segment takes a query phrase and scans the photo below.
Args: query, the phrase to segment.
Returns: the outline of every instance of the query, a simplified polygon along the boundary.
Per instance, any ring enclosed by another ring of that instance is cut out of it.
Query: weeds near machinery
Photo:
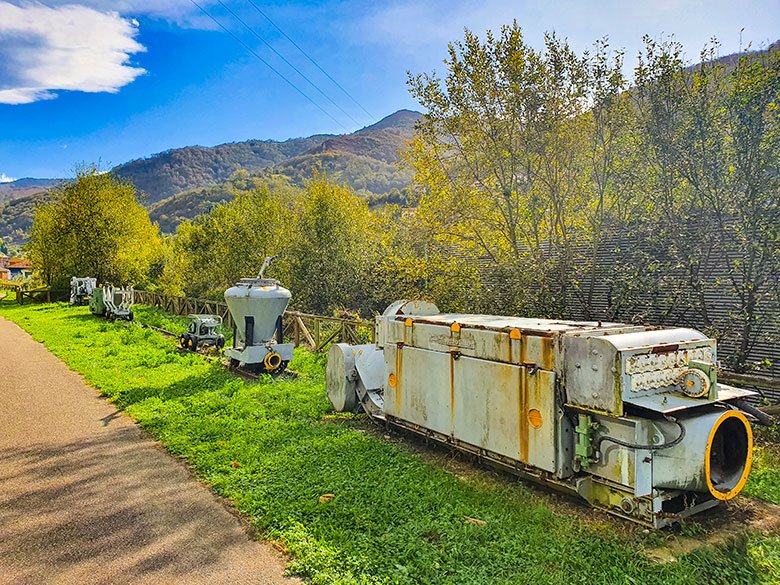
[[[94,319],[86,309],[63,305],[15,306],[0,303],[0,316],[14,320],[158,438],[170,452],[186,458],[199,476],[244,513],[266,538],[276,541],[293,555],[289,572],[309,577],[313,583],[596,583],[682,584],[687,583],[776,583],[780,572],[780,538],[756,533],[721,547],[698,550],[669,565],[654,564],[641,554],[642,547],[670,537],[665,533],[647,535],[618,523],[585,521],[593,512],[572,513],[567,507],[554,504],[553,498],[519,483],[477,471],[454,475],[397,445],[366,432],[361,420],[347,416],[331,417],[324,389],[324,357],[299,350],[292,365],[299,378],[246,382],[196,355],[175,352],[176,339],[167,339],[152,330]],[[760,456],[758,480],[751,484],[750,492],[780,504],[776,455]],[[138,320],[173,331],[187,321],[139,308]]]

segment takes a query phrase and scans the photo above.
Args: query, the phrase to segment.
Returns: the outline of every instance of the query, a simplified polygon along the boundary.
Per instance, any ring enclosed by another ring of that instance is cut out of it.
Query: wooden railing
[[[288,310],[284,315],[284,336],[292,341],[296,346],[303,345],[315,351],[323,351],[333,342],[341,342],[354,344],[375,342],[376,337],[374,321],[351,318],[332,317],[302,313]],[[215,314],[221,316],[226,328],[233,329],[234,323],[225,303],[220,301],[164,295],[156,292],[137,290],[135,294],[135,303],[155,307],[172,314],[185,316],[200,313]]]
[[[25,304],[25,299],[29,302],[50,302],[69,299],[69,290],[61,289],[53,289],[49,287],[31,287],[29,283],[25,282],[3,281],[0,280],[0,290],[15,292],[16,300],[19,304]]]
[[[321,316],[291,311],[284,314],[285,324],[284,335],[292,340],[296,346],[304,344],[314,351],[321,351],[327,348],[331,342],[355,344],[375,343],[376,339],[375,322],[367,320]]]
[[[162,310],[171,314],[184,316],[192,314],[215,314],[220,316],[227,327],[233,328],[233,322],[227,307],[226,303],[219,301],[193,298],[181,296],[170,296],[151,291],[135,290],[135,300],[136,304],[146,305],[162,309]]]

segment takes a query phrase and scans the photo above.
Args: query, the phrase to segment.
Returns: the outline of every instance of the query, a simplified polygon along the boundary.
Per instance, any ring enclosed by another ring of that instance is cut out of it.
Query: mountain
[[[347,135],[316,135],[282,141],[252,140],[209,147],[197,146],[173,149],[144,158],[127,162],[111,169],[117,176],[130,181],[137,187],[143,204],[149,209],[152,219],[158,222],[164,232],[173,232],[179,223],[207,211],[215,205],[231,199],[234,194],[225,185],[237,171],[242,170],[270,181],[289,179],[293,185],[301,186],[316,171],[324,171],[329,179],[339,183],[347,183],[373,203],[400,200],[400,192],[411,183],[411,173],[398,167],[399,153],[413,136],[415,124],[422,114],[409,110],[400,110],[369,126]],[[0,238],[13,245],[23,244],[30,226],[35,205],[46,200],[45,190],[63,181],[56,179],[21,179],[15,182],[0,184]]]
[[[20,198],[33,195],[45,191],[62,182],[62,179],[49,179],[27,178],[23,178],[12,181],[0,183],[0,204]]]
[[[134,160],[115,167],[112,171],[118,176],[132,182],[142,194],[147,205],[151,205],[176,194],[191,190],[216,186],[228,179],[232,173],[239,169],[257,172],[312,149],[329,137],[316,135],[306,138],[295,138],[283,142],[254,140],[224,144],[213,147],[194,146],[169,150],[147,158]]]
[[[336,180],[349,182],[356,190],[379,194],[408,185],[410,176],[399,172],[396,166],[399,151],[413,134],[414,124],[421,114],[407,110],[402,110],[352,134],[344,135],[317,135],[283,141],[253,140],[210,147],[195,146],[169,150],[146,158],[134,160],[114,168],[113,172],[118,176],[133,182],[142,194],[146,205],[155,205],[172,196],[191,191],[219,186],[237,170],[243,169],[253,173],[269,172],[289,176],[297,183],[310,176],[313,168],[321,168]]]

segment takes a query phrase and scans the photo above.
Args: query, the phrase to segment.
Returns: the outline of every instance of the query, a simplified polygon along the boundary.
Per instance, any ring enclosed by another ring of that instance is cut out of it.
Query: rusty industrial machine
[[[282,318],[292,294],[276,280],[264,277],[265,271],[275,257],[266,257],[257,278],[243,278],[234,286],[225,291],[224,296],[234,323],[233,347],[225,349],[224,354],[228,357],[231,367],[242,369],[255,374],[263,373],[278,374],[284,370],[294,354],[294,344],[283,342]]]
[[[751,422],[762,414],[742,400],[755,393],[718,382],[716,341],[692,329],[465,314],[441,314],[433,304],[420,301],[398,301],[377,318],[378,334],[376,345],[333,344],[328,351],[327,394],[336,411],[364,411],[376,420],[458,448],[521,476],[578,494],[593,506],[654,527],[663,527],[737,496],[750,472],[753,441]]]

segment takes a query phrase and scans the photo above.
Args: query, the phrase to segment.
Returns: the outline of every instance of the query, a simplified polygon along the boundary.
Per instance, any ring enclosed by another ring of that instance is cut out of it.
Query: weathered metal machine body
[[[294,344],[283,342],[282,318],[291,298],[291,293],[275,279],[263,278],[263,273],[273,259],[269,256],[265,262],[258,277],[241,279],[236,285],[226,290],[224,296],[235,325],[233,347],[225,349],[225,354],[229,359],[232,366],[246,369],[252,372],[278,373],[284,370],[294,354]]]
[[[183,333],[179,339],[181,347],[195,352],[200,347],[215,347],[218,349],[223,349],[225,342],[225,338],[219,331],[222,324],[222,319],[219,315],[211,314],[189,314],[191,320],[187,332]]]
[[[751,467],[752,433],[748,418],[729,402],[753,393],[717,383],[716,342],[691,329],[646,327],[614,323],[557,321],[481,315],[442,314],[428,302],[397,302],[378,318],[377,346],[333,345],[329,357],[327,377],[329,397],[337,410],[363,409],[374,417],[464,450],[525,476],[575,492],[595,506],[658,528],[729,499],[741,491]]]
[[[73,276],[70,281],[70,304],[76,306],[80,306],[88,303],[93,291],[97,286],[96,279],[91,277],[80,278]]]
[[[111,321],[118,319],[132,321],[134,317],[132,309],[134,302],[134,289],[131,287],[126,289],[115,287],[109,284],[94,289],[90,299],[89,306],[92,314],[102,316]]]

